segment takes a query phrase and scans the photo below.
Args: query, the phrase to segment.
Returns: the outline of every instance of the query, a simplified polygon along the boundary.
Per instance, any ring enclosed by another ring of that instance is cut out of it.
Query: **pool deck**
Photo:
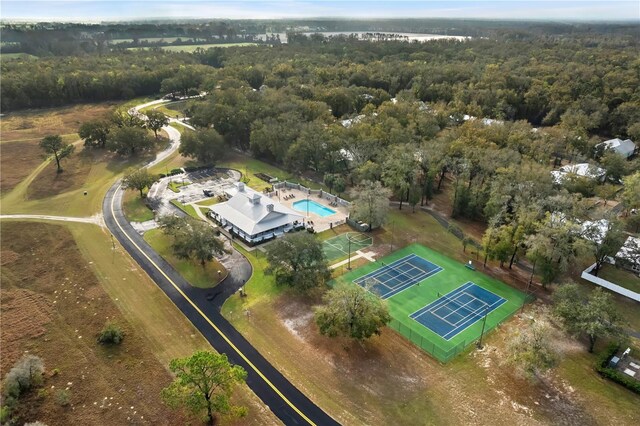
[[[330,201],[324,198],[320,198],[316,195],[309,195],[305,192],[295,189],[278,190],[279,197],[274,195],[271,198],[278,201],[285,206],[297,212],[293,205],[294,202],[308,199],[314,201],[326,207],[335,211],[336,213],[328,216],[322,217],[310,211],[307,217],[306,212],[298,212],[305,215],[305,222],[310,219],[313,223],[313,227],[316,232],[322,232],[331,228],[331,224],[337,225],[335,222],[344,223],[348,214],[348,208],[341,206],[333,206],[329,205]],[[295,198],[285,199],[286,196],[294,194]]]

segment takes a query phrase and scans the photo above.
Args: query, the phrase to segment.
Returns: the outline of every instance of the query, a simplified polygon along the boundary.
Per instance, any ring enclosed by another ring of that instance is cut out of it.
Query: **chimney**
[[[272,204],[268,204],[266,207],[268,212],[273,212],[274,210],[274,205]]]
[[[242,182],[238,182],[237,187],[239,192],[244,192],[245,188],[245,184]]]

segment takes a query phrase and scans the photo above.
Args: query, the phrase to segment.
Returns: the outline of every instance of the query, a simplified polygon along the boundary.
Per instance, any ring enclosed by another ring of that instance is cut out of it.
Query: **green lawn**
[[[203,206],[211,206],[217,204],[221,202],[217,197],[213,197],[211,198],[210,198],[197,202],[198,205]]]
[[[177,200],[171,200],[171,203],[190,216],[196,219],[201,220],[200,216],[196,213],[195,208],[191,205],[187,205],[183,204]]]
[[[212,48],[242,47],[249,46],[256,46],[258,43],[225,43],[221,44],[203,44],[185,45],[157,46],[163,50],[171,52],[182,52],[193,53],[196,49],[200,48],[206,50]],[[130,47],[126,50],[146,50],[151,47]]]
[[[148,231],[144,234],[144,238],[153,248],[160,255],[180,273],[182,277],[195,287],[204,288],[210,288],[216,285],[227,276],[227,270],[216,260],[207,262],[204,268],[197,262],[177,258],[173,253],[171,247],[171,237],[164,234],[162,230],[158,229]],[[217,274],[219,270],[222,274]]]
[[[128,190],[124,192],[123,201],[123,208],[125,215],[129,221],[136,222],[142,222],[154,219],[154,212],[145,204],[144,200],[140,198],[138,191]]]
[[[625,270],[621,268],[617,268],[613,265],[605,264],[601,268],[597,276],[606,280],[637,293],[640,293],[640,277],[632,272]]]
[[[258,173],[264,173],[273,177],[277,178],[281,181],[287,180],[293,182],[299,183],[311,189],[322,189],[328,192],[328,188],[325,186],[294,175],[280,168],[250,157],[234,153],[230,158],[221,162],[218,166],[235,169],[241,172],[243,176],[243,180],[247,185],[256,190],[261,191],[272,186],[270,183],[266,182],[255,176]]]
[[[412,244],[385,257],[374,263],[370,263],[340,277],[334,281],[348,283],[381,267],[381,262],[388,264],[410,254],[416,254],[444,269],[417,284],[386,299],[393,319],[389,326],[395,329],[421,348],[432,354],[441,361],[445,362],[460,353],[481,335],[482,321],[477,321],[448,340],[446,340],[408,316],[439,298],[437,293],[446,294],[470,281],[502,297],[508,301],[487,315],[486,331],[491,330],[518,310],[525,301],[525,295],[501,282],[478,271],[467,269],[463,264],[427,247],[417,244]]]
[[[0,53],[0,59],[6,60],[9,59],[24,59],[33,60],[38,59],[38,56],[33,55],[25,53]]]

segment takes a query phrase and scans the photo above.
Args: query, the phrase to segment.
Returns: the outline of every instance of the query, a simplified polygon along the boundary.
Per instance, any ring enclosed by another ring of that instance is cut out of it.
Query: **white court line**
[[[409,316],[414,319],[419,317],[425,313],[430,311],[430,310],[438,308],[442,306],[446,305],[446,299],[442,296],[436,300],[437,304],[433,306],[428,305],[421,308]],[[455,289],[448,293],[447,295],[457,291],[464,291],[475,283],[468,282],[462,286]],[[421,313],[417,313],[423,310],[425,310]],[[416,314],[419,314],[414,317]]]
[[[434,310],[430,310],[431,314],[453,326],[456,327],[461,323],[468,320],[471,317],[478,317],[478,314],[481,310],[486,309],[489,305],[481,300],[472,295],[469,295],[475,298],[460,306],[455,310],[448,307],[448,305],[439,307]],[[472,311],[472,310],[465,307],[476,300],[480,301],[484,306],[481,307]],[[444,307],[448,308],[451,312],[446,315],[442,317],[435,312],[435,311]],[[455,323],[453,323],[447,319],[451,314],[456,314],[462,317],[460,320]],[[465,315],[463,315],[457,311],[464,308],[469,312]],[[479,318],[483,317],[479,314]]]
[[[488,306],[488,304],[483,301],[475,296],[465,292],[463,292],[456,295],[456,300],[452,300],[453,302],[458,304],[459,306],[458,308],[452,311],[452,313],[457,313],[457,311],[464,308],[465,309],[473,314],[478,311]],[[472,310],[465,307],[471,303],[476,301],[478,301],[484,305],[479,308],[472,311]],[[461,294],[465,294],[473,298],[469,301],[463,304],[461,302],[457,302],[457,300]]]
[[[402,289],[401,290],[394,293],[392,290],[391,294],[386,295],[383,299],[385,300],[396,295],[401,293],[406,290],[413,287],[415,283],[414,284],[406,286]],[[444,268],[438,266],[437,269],[435,269],[428,274],[424,279],[430,278],[434,276],[444,270]]]
[[[323,242],[326,244],[327,244],[337,250],[340,251],[345,254],[349,254],[344,250],[343,250],[342,246],[337,246],[327,241]]]
[[[472,326],[477,323],[480,319],[481,318],[478,318],[474,321],[470,322],[470,324],[460,330],[454,329],[442,336],[447,341],[456,336],[468,328]],[[508,301],[504,298],[500,298],[500,299],[488,306],[487,316],[492,312],[499,306]],[[444,336],[448,336],[455,331],[457,332],[452,336],[448,338]],[[493,306],[496,305],[495,307]]]

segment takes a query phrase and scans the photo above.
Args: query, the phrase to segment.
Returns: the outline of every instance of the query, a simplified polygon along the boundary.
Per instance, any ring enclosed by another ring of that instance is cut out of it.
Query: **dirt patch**
[[[38,199],[45,198],[74,189],[80,188],[86,181],[94,161],[94,155],[91,151],[81,150],[73,153],[70,157],[61,160],[61,166],[64,172],[58,173],[55,161],[51,161],[35,178],[29,185],[27,189],[27,199]]]
[[[0,312],[2,316],[1,340],[3,348],[0,371],[7,372],[10,368],[21,356],[20,341],[24,339],[29,340],[45,335],[46,330],[45,326],[52,321],[53,310],[50,303],[38,294],[26,289],[10,289],[3,291],[0,297]]]
[[[15,261],[20,257],[19,254],[14,252],[10,250],[2,250],[4,251],[0,251],[0,265],[2,266],[7,265]]]
[[[38,420],[48,424],[80,424],[93,425],[116,424],[183,424],[188,421],[179,413],[168,409],[160,399],[160,390],[171,382],[171,375],[154,357],[144,336],[131,327],[102,288],[92,270],[82,257],[71,234],[62,226],[37,223],[3,222],[1,226],[3,251],[11,251],[20,255],[2,268],[2,331],[0,344],[3,349],[2,369],[0,373],[3,377],[12,361],[5,361],[5,354],[10,354],[12,359],[26,352],[42,356],[46,369],[46,377],[42,392],[32,392],[21,399],[17,413],[21,423]],[[124,329],[126,336],[122,345],[113,348],[100,345],[96,342],[96,335],[107,321],[115,321]],[[64,408],[55,402],[55,393],[65,388],[70,394],[70,405]]]
[[[87,104],[68,107],[32,110],[27,110],[9,114],[0,121],[0,138],[3,142],[38,139],[50,134],[57,134],[64,135],[77,133],[79,127],[83,122],[94,119],[105,118],[115,107],[116,103],[102,103],[98,104]]]
[[[6,192],[12,189],[35,169],[44,159],[42,151],[39,147],[37,141],[32,142],[18,142],[2,143],[0,150],[2,154],[0,157],[0,192]]]

